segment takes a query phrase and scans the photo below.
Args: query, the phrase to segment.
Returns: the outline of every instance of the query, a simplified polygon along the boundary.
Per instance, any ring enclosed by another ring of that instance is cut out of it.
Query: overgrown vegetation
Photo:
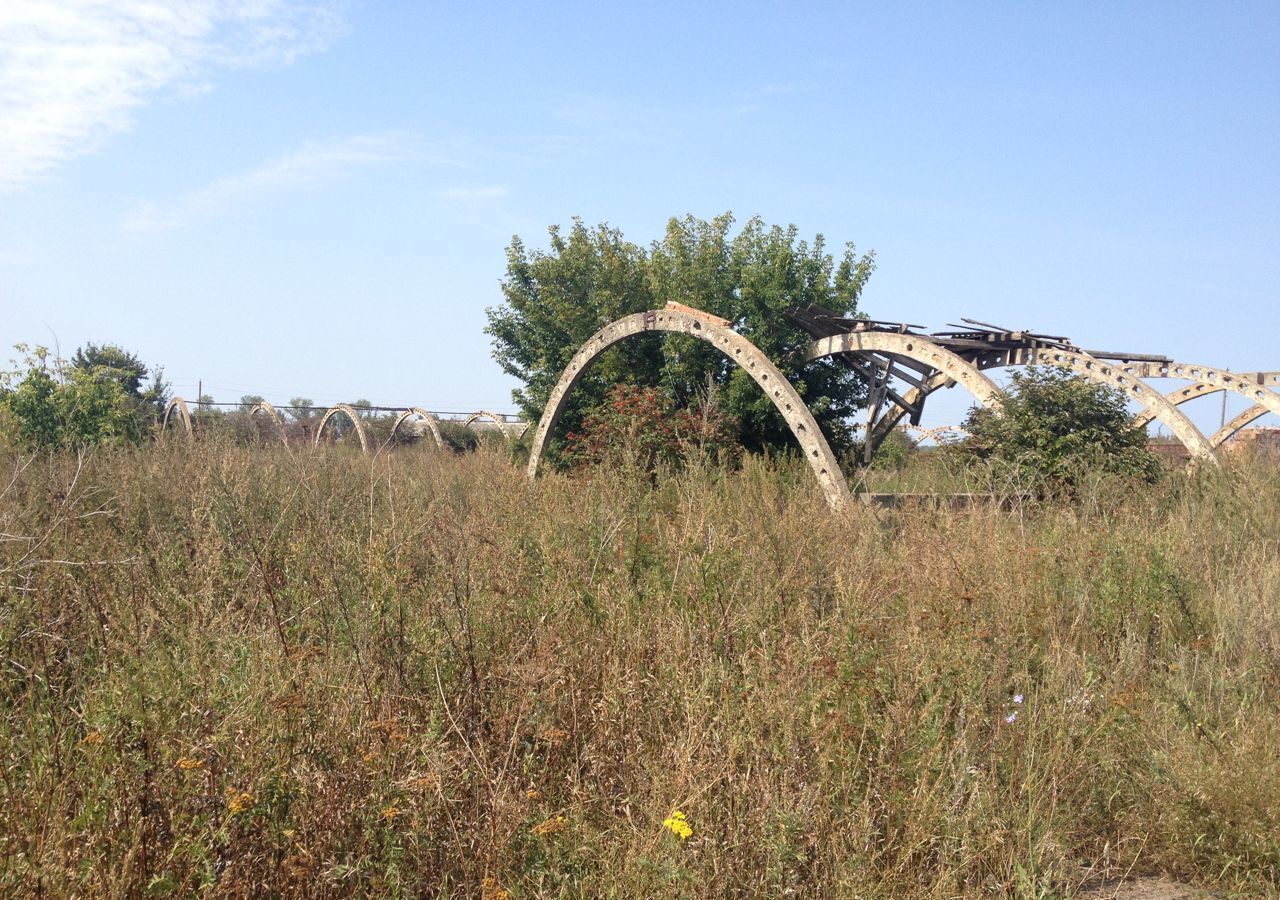
[[[1163,470],[1161,462],[1147,447],[1148,436],[1145,427],[1135,426],[1123,392],[1109,386],[1092,383],[1063,368],[1032,366],[1013,373],[998,407],[973,407],[963,426],[971,436],[959,447],[963,453],[988,463],[993,485],[1006,490],[1016,489],[1038,497],[1075,493],[1086,480],[1101,474],[1154,482]]]
[[[648,472],[679,466],[691,458],[707,461],[731,463],[740,457],[741,449],[736,440],[736,423],[719,408],[710,390],[691,407],[677,408],[669,397],[656,389],[620,384],[609,390],[604,403],[588,414],[580,431],[568,433],[565,460],[571,466],[606,465]]]
[[[76,455],[6,455],[0,507],[0,894],[19,895],[640,897],[661,896],[1065,897],[1090,876],[1159,870],[1239,896],[1274,896],[1280,876],[1280,478],[1269,464],[1228,463],[1118,496],[1081,489],[1074,500],[1012,511],[993,505],[828,513],[802,465],[747,457],[735,472],[692,464],[655,482],[599,468],[572,478],[551,474],[532,489],[500,452],[456,455],[409,447],[371,460],[342,450],[239,446],[210,438]]]
[[[0,373],[0,430],[31,450],[82,449],[95,446],[128,444],[142,441],[167,399],[167,387],[158,369],[149,387],[143,384],[149,370],[137,357],[113,345],[88,345],[78,350],[70,363],[56,357],[45,347],[16,346],[21,357],[14,370]]]

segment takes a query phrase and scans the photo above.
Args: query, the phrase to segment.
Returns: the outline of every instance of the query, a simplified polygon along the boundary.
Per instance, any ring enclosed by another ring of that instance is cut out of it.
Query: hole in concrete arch
[[[814,448],[811,452],[812,456],[816,458],[820,455],[818,449]]]
[[[909,352],[913,350],[913,344],[911,343],[907,343],[905,349]]]
[[[762,373],[761,377],[762,381],[767,381],[769,377],[767,373]]]
[[[806,426],[802,423],[796,423],[796,429],[798,432],[802,432],[806,431]]]

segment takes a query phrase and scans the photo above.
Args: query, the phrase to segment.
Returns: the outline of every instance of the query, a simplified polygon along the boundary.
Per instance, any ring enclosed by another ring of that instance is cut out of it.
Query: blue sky
[[[657,237],[672,214],[755,216],[878,253],[862,306],[869,315],[941,328],[962,316],[1070,336],[1084,347],[1152,352],[1241,371],[1280,368],[1275,339],[1280,321],[1280,4],[670,4],[438,4],[390,2],[3,0],[0,24],[0,342],[60,343],[65,354],[86,341],[116,342],[163,366],[179,394],[193,397],[198,379],[220,401],[251,393],[456,409],[509,408],[511,383],[491,360],[482,310],[499,302],[505,248],[514,234],[543,247],[548,224],[606,220],[640,243]],[[926,423],[958,422],[969,402],[957,389],[936,397]],[[1186,407],[1205,428],[1217,424],[1221,403],[1206,399]]]

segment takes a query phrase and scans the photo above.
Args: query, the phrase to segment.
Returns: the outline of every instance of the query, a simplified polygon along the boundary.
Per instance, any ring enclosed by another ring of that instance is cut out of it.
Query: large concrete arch
[[[1198,378],[1193,384],[1169,392],[1166,397],[1173,405],[1178,406],[1191,400],[1225,391],[1233,392],[1248,398],[1269,411],[1276,412],[1280,405],[1280,393],[1275,392],[1280,386],[1280,372],[1231,373],[1207,367],[1175,362],[1170,364],[1157,363],[1136,364],[1125,369],[1133,368],[1140,377]],[[1146,426],[1154,417],[1149,411],[1145,411],[1135,418],[1135,424]],[[1191,372],[1202,373],[1192,377]]]
[[[592,363],[604,350],[629,337],[646,332],[678,333],[692,336],[713,345],[749,374],[775,405],[795,436],[831,509],[840,510],[850,505],[850,495],[835,456],[808,408],[793,387],[762,351],[744,337],[710,315],[682,309],[661,309],[629,315],[606,325],[588,339],[570,361],[551,393],[533,438],[527,470],[530,479],[536,477],[538,466],[570,393]]]
[[[948,349],[918,335],[879,331],[851,332],[814,340],[806,354],[806,362],[842,353],[872,352],[902,356],[936,369],[945,376],[942,382],[953,381],[963,386],[983,405],[990,406],[998,403],[1001,393],[999,386],[974,365]]]
[[[252,407],[249,412],[250,416],[265,415],[276,425],[283,428],[284,423],[274,406],[266,401],[261,401]]]
[[[186,434],[190,435],[194,433],[192,419],[186,402],[183,398],[174,396],[165,407],[161,427],[162,432],[167,429],[172,412],[176,409]]]
[[[319,446],[320,441],[325,427],[332,417],[340,413],[346,416],[353,425],[363,451],[366,455],[370,453],[370,447],[367,435],[357,411],[347,404],[336,404],[335,406],[327,410],[317,425],[313,442],[313,446]]]
[[[504,436],[509,437],[515,437],[511,425],[501,416],[492,412],[481,410],[468,415],[462,422],[463,427],[470,428],[477,421],[481,419],[488,419],[493,421]]]
[[[1165,425],[1187,449],[1193,458],[1216,461],[1213,446],[1208,439],[1179,409],[1162,394],[1149,386],[1132,370],[1136,367],[1115,364],[1100,360],[1081,350],[1075,349],[1038,349],[1033,352],[1034,361],[1040,364],[1063,367],[1095,383],[1107,385],[1119,389]]]
[[[393,439],[402,424],[415,415],[423,419],[426,423],[434,438],[437,448],[444,449],[446,445],[436,419],[433,415],[420,408],[415,407],[404,410],[394,421],[390,434]]]
[[[251,418],[260,415],[266,416],[274,425],[284,445],[288,447],[288,438],[285,424],[278,412],[273,405],[264,400],[253,406],[249,412]]]

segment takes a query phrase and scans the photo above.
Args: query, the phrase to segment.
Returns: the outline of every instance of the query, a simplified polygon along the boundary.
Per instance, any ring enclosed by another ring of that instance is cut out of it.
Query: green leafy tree
[[[295,421],[306,421],[313,417],[313,412],[309,408],[315,405],[311,398],[299,397],[290,398],[289,405],[291,408],[290,413]]]
[[[800,238],[796,227],[769,226],[753,217],[734,235],[732,215],[726,214],[708,222],[691,216],[670,219],[664,237],[646,249],[625,240],[620,231],[603,224],[590,228],[576,218],[567,234],[552,226],[549,251],[529,250],[518,236],[508,248],[503,304],[486,310],[495,357],[503,369],[523,383],[512,395],[527,420],[536,421],[565,365],[588,337],[613,319],[676,301],[726,319],[773,360],[803,397],[835,447],[848,447],[852,438],[846,422],[861,405],[866,392],[858,379],[832,359],[803,364],[803,351],[811,338],[783,318],[785,309],[817,304],[850,316],[856,315],[858,298],[874,267],[874,258],[847,245],[838,260],[829,253],[820,234],[811,243]],[[586,412],[600,406],[610,385],[623,382],[663,389],[679,409],[688,406],[706,391],[708,377],[715,389],[717,405],[737,424],[737,440],[748,449],[793,447],[793,439],[783,419],[747,374],[711,346],[687,336],[653,334],[622,341],[599,358],[575,390],[564,416],[565,429],[579,432]]]
[[[89,343],[76,351],[71,361],[71,370],[118,383],[126,395],[138,403],[147,407],[154,414],[161,414],[170,397],[169,384],[163,380],[163,369],[157,366],[149,384],[145,382],[150,369],[137,356],[114,344],[98,345]]]
[[[0,404],[5,412],[5,420],[19,443],[33,450],[80,449],[101,444],[114,445],[139,442],[146,433],[145,417],[137,398],[129,393],[121,379],[105,376],[99,367],[72,366],[65,368],[42,347],[30,349],[25,345],[16,345],[23,358],[16,371],[5,373],[0,391]]]
[[[989,462],[996,477],[1027,486],[1037,495],[1070,494],[1092,473],[1104,473],[1155,481],[1162,470],[1159,460],[1148,448],[1146,429],[1136,426],[1126,407],[1126,396],[1116,388],[1094,384],[1060,367],[1030,367],[1014,374],[998,408],[972,408],[964,424],[971,437],[957,448],[958,452]]]
[[[258,405],[265,402],[265,398],[259,395],[243,395],[239,400],[238,410],[242,412],[250,412]]]

